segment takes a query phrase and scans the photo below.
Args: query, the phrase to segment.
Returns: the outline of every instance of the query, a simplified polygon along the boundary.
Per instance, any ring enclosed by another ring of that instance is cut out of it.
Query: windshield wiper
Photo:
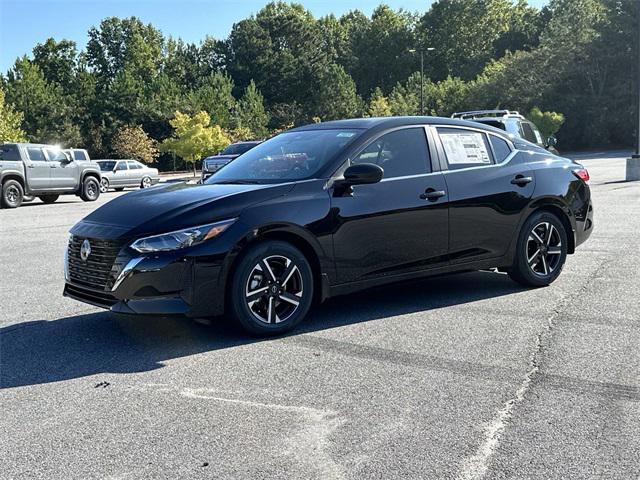
[[[213,182],[210,184],[218,184],[222,185],[227,184],[259,184],[262,182],[255,180],[236,179],[234,180],[226,180]]]

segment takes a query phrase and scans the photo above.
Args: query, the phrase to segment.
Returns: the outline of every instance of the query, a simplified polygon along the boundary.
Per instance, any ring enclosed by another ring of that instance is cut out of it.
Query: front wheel
[[[38,197],[43,203],[47,204],[51,204],[55,202],[59,197],[59,195],[51,194],[53,195],[42,195]]]
[[[245,331],[255,335],[274,335],[281,334],[295,327],[307,314],[312,303],[314,286],[311,268],[307,259],[297,248],[285,242],[277,241],[268,241],[255,246],[244,255],[233,273],[230,296],[230,306],[231,314]]]
[[[100,183],[100,192],[103,193],[107,193],[107,192],[109,188],[109,181],[107,178],[103,177],[102,176]]]
[[[516,254],[513,265],[509,272],[510,277],[515,281],[525,286],[538,287],[549,285],[559,276],[566,260],[568,248],[567,233],[563,224],[557,216],[545,211],[535,213],[526,221],[519,235]]]
[[[81,193],[80,195],[82,200],[89,202],[97,200],[100,194],[100,186],[97,179],[91,176],[85,179],[83,183]]]
[[[2,186],[2,206],[8,208],[17,208],[22,204],[24,196],[24,191],[21,184],[15,180],[6,180]]]
[[[144,189],[148,188],[152,186],[152,181],[150,177],[144,177],[141,182],[140,188]]]

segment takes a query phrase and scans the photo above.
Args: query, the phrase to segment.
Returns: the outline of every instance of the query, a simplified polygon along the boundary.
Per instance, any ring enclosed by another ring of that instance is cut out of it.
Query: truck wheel
[[[18,181],[14,180],[7,180],[2,187],[2,206],[8,208],[15,208],[19,207],[22,203],[24,196],[24,191],[22,185]]]
[[[103,193],[107,193],[107,192],[109,188],[109,181],[107,178],[103,177],[102,176],[100,183],[100,192]]]
[[[42,195],[38,197],[43,203],[47,204],[51,204],[55,202],[59,197],[59,195]]]
[[[97,200],[100,194],[100,187],[98,181],[95,177],[89,176],[84,180],[80,196],[83,201],[91,202]]]

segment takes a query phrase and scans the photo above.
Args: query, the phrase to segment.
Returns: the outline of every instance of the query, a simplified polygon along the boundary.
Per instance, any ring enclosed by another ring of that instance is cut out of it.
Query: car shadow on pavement
[[[162,368],[164,361],[200,353],[263,341],[246,335],[224,321],[214,321],[212,325],[203,325],[184,318],[114,316],[107,312],[99,312],[61,318],[56,320],[24,322],[0,329],[0,389],[62,381],[103,373],[127,373],[144,372]],[[307,320],[287,336],[292,336],[331,328],[494,298],[519,292],[524,290],[504,275],[487,272],[474,272],[464,274],[438,277],[377,288],[360,293],[332,299],[314,309]]]

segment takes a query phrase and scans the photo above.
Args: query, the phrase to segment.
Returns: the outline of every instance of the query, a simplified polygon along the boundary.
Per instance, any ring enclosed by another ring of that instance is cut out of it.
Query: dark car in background
[[[516,111],[502,110],[477,110],[479,111],[456,112],[451,117],[486,124],[503,130],[512,135],[526,140],[548,150],[557,155],[558,151],[556,150],[557,142],[555,136],[551,136],[546,139],[543,138],[537,126]]]
[[[261,143],[263,141],[244,141],[231,144],[222,151],[216,155],[207,157],[203,160],[202,167],[202,176],[201,181],[203,182],[213,174],[233,160],[242,154],[250,150]]]
[[[396,117],[332,121],[300,127],[277,135],[249,151],[199,185],[179,183],[129,193],[95,210],[72,228],[67,250],[64,295],[123,314],[179,314],[197,318],[227,314],[252,334],[279,334],[292,328],[305,317],[312,304],[334,296],[393,282],[452,272],[497,268],[522,285],[537,287],[548,285],[558,277],[567,258],[593,231],[593,215],[587,171],[578,163],[553,155],[533,144],[486,125],[447,118],[421,117]]]

